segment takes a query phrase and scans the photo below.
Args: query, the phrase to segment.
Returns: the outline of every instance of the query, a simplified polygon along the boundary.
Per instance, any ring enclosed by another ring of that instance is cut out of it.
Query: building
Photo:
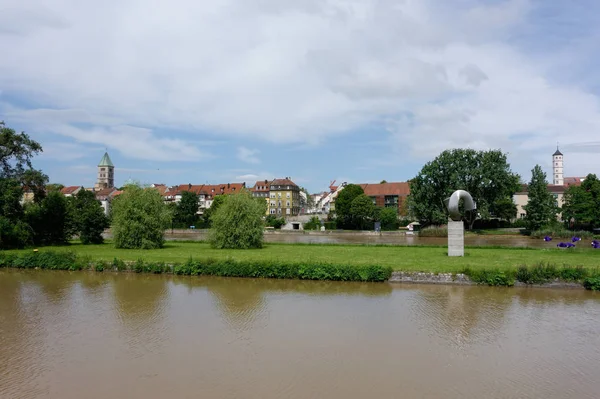
[[[585,178],[581,177],[564,177],[564,156],[557,147],[557,149],[552,156],[553,184],[548,184],[547,187],[548,191],[554,196],[557,206],[562,207],[564,203],[564,194],[568,187],[574,185],[580,185]],[[514,194],[513,201],[517,207],[517,218],[521,219],[525,218],[526,214],[524,207],[528,202],[527,184],[523,184],[520,191]]]
[[[269,202],[268,211],[270,215],[285,216],[297,216],[300,211],[300,188],[288,177],[281,179],[275,179],[270,182],[269,191]]]
[[[410,184],[407,182],[386,182],[388,183],[370,184],[359,184],[363,189],[364,193],[372,199],[375,206],[379,207],[394,208],[398,213],[398,215],[406,216],[407,212],[406,207],[406,202],[407,198],[410,193]]]
[[[84,187],[80,186],[67,186],[69,187],[64,187],[60,190],[62,194],[66,197],[71,197],[76,195],[79,191],[84,190]]]
[[[109,188],[114,188],[114,166],[107,152],[106,152],[98,165],[97,176],[97,181],[94,187],[94,191],[98,191],[102,189]]]
[[[181,200],[183,192],[191,192],[197,195],[198,199],[198,214],[202,215],[206,209],[210,208],[216,195],[222,195],[233,194],[242,191],[246,187],[245,183],[228,183],[212,185],[206,184],[194,185],[189,183],[165,189],[163,195],[164,200],[167,202],[173,201],[177,203]]]
[[[105,188],[94,192],[95,197],[100,203],[104,211],[105,215],[109,215],[111,203],[115,196],[123,192],[118,191],[114,188]]]
[[[265,201],[267,205],[266,215],[270,213],[269,205],[270,197],[269,192],[270,194],[270,189],[271,181],[264,179],[266,180],[257,181],[254,186],[250,190],[254,198],[264,198]]]

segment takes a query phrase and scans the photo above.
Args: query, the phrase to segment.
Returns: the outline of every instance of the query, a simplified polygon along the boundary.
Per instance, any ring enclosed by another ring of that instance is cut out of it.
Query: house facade
[[[275,179],[270,182],[269,191],[269,196],[268,213],[272,215],[281,216],[297,216],[300,211],[300,188],[288,177],[281,179]]]
[[[406,202],[407,198],[410,193],[410,184],[407,182],[387,182],[389,183],[369,184],[359,184],[363,189],[364,193],[372,199],[375,206],[379,207],[392,208],[396,209],[398,215],[407,216],[407,211]]]
[[[270,212],[269,204],[270,200],[270,189],[271,181],[264,179],[266,180],[257,181],[253,187],[250,190],[254,198],[263,198],[266,204],[266,214],[268,215]]]

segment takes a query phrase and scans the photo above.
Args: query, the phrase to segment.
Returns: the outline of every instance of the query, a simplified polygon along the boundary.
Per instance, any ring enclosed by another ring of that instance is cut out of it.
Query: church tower
[[[97,177],[97,181],[94,188],[97,191],[106,188],[114,188],[114,166],[107,152],[106,152],[98,165]]]
[[[553,185],[564,185],[563,164],[563,154],[559,150],[557,145],[557,149],[553,156]]]

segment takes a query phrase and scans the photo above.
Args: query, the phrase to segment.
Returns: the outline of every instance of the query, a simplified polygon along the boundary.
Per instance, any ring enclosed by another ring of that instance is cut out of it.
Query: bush
[[[224,202],[212,216],[212,227],[209,234],[209,241],[213,248],[223,249],[227,248],[232,249],[249,249],[262,247],[264,227],[262,218],[264,214],[264,205],[253,199],[248,192],[240,192],[240,193],[228,196]]]
[[[164,232],[172,220],[171,210],[165,205],[161,196],[156,190],[146,190],[134,185],[126,186],[125,192],[113,200],[112,213],[114,242],[116,248],[137,248],[148,249],[161,248],[164,243]]]
[[[569,230],[561,226],[553,228],[548,228],[534,231],[529,235],[533,238],[544,238],[545,236],[549,236],[555,238],[564,238],[562,239],[570,238],[574,236],[579,237],[583,239],[589,239],[593,238],[593,233],[586,231],[581,230],[575,231]]]
[[[112,266],[113,270],[119,271],[123,271],[127,270],[126,264],[123,261],[116,258],[114,258],[112,262]]]
[[[429,226],[419,231],[419,233],[418,233],[420,237],[448,237],[448,231],[447,227]]]
[[[594,277],[590,277],[586,278],[583,282],[583,286],[587,289],[589,290],[600,291],[600,276],[596,276]]]
[[[324,222],[324,226],[326,230],[336,230],[337,228],[337,222],[334,220],[330,221],[328,221]]]
[[[381,230],[386,231],[393,231],[398,230],[400,225],[399,223],[397,209],[395,208],[387,207],[379,210],[378,214],[378,218],[381,223]]]
[[[306,230],[319,230],[321,226],[321,220],[316,216],[312,216],[309,222],[305,223],[303,227],[305,231]]]
[[[478,284],[485,284],[491,286],[513,286],[515,282],[515,278],[512,272],[508,272],[496,270],[475,270],[467,268],[462,272],[465,274],[474,282]]]
[[[279,229],[287,223],[283,217],[279,218],[278,218],[274,215],[268,215],[265,220],[265,222],[266,226],[276,228],[274,229]]]
[[[94,265],[94,271],[98,272],[102,272],[106,269],[105,268],[106,265],[104,261],[97,261]]]

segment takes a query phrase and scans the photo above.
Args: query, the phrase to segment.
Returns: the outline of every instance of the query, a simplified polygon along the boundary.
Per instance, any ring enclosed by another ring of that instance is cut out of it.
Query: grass
[[[184,263],[191,258],[197,260],[207,259],[249,262],[280,262],[284,263],[309,262],[324,264],[343,264],[361,266],[371,265],[390,266],[395,270],[433,272],[461,272],[467,268],[472,269],[482,268],[498,270],[512,270],[524,265],[532,266],[542,263],[550,263],[561,267],[565,265],[592,268],[600,268],[600,250],[589,249],[582,246],[574,249],[556,249],[467,247],[465,251],[465,257],[448,257],[446,247],[392,246],[298,244],[267,244],[263,249],[249,250],[224,250],[212,249],[207,243],[187,242],[167,242],[164,248],[152,250],[138,250],[116,249],[109,243],[98,245],[84,245],[76,243],[68,246],[39,248],[39,252],[50,251],[71,251],[80,256],[110,262],[115,258],[126,261],[134,261],[141,259],[147,262]],[[19,254],[31,252],[31,249],[4,251],[5,254]]]

